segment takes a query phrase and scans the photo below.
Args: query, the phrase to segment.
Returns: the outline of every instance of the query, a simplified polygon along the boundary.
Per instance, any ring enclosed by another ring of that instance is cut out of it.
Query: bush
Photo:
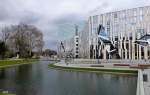
[[[4,42],[0,41],[0,58],[3,59],[4,59],[6,51],[7,51],[7,48]]]

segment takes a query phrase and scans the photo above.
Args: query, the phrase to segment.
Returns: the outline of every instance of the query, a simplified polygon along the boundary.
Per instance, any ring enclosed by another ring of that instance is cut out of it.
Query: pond
[[[66,71],[56,70],[48,68],[48,64],[52,62],[44,61],[40,61],[36,64],[28,64],[16,67],[6,68],[4,69],[0,69],[0,90],[6,90],[17,95],[136,95],[137,76],[125,75],[116,75],[108,74],[94,73],[84,72]]]

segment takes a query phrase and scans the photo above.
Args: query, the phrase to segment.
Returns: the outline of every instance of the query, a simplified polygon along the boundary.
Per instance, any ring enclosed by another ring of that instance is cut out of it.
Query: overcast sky
[[[150,0],[0,0],[0,26],[8,25],[13,24],[17,24],[21,22],[25,23],[30,24],[36,25],[43,33],[44,34],[45,48],[49,48],[56,49],[56,45],[57,41],[62,40],[66,38],[68,38],[72,36],[74,32],[74,25],[78,23],[80,30],[81,30],[90,15],[100,14],[100,13],[118,10],[135,7],[145,6],[150,5]]]

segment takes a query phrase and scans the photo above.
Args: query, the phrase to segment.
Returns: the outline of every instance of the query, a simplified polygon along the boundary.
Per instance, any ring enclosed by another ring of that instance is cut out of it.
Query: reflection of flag
[[[102,33],[101,31],[99,35],[106,37],[108,37],[107,33],[104,31],[102,31]]]
[[[61,40],[61,45],[65,53],[65,49],[63,44]]]
[[[140,45],[145,46],[150,45],[150,35],[148,34],[147,34],[143,36],[134,42]]]
[[[104,25],[99,25],[98,30],[98,35],[103,37],[108,38],[108,36],[107,32],[106,32],[104,27],[102,26]]]
[[[105,32],[105,28],[101,25],[99,25],[98,31],[98,35],[99,35],[103,36],[108,37],[107,33]]]

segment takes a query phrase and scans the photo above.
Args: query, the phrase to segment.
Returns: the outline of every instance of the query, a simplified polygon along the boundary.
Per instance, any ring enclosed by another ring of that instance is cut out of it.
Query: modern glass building
[[[87,33],[89,38],[88,43],[90,48],[88,49],[89,51],[88,57],[86,58],[99,58],[104,59],[115,58],[139,60],[142,59],[149,59],[150,57],[150,46],[145,46],[135,43],[135,41],[145,35],[150,33],[150,6],[144,6],[146,7],[141,7],[123,10],[112,12],[110,12],[89,17],[88,24],[88,31],[85,32]],[[112,54],[110,57],[109,53],[110,54],[108,50],[112,48],[113,47],[109,44],[107,44],[100,40],[99,42],[98,34],[98,30],[100,25],[104,27],[104,31],[105,31],[114,48],[118,50],[116,52],[118,53],[119,57],[114,57],[116,56]]]

